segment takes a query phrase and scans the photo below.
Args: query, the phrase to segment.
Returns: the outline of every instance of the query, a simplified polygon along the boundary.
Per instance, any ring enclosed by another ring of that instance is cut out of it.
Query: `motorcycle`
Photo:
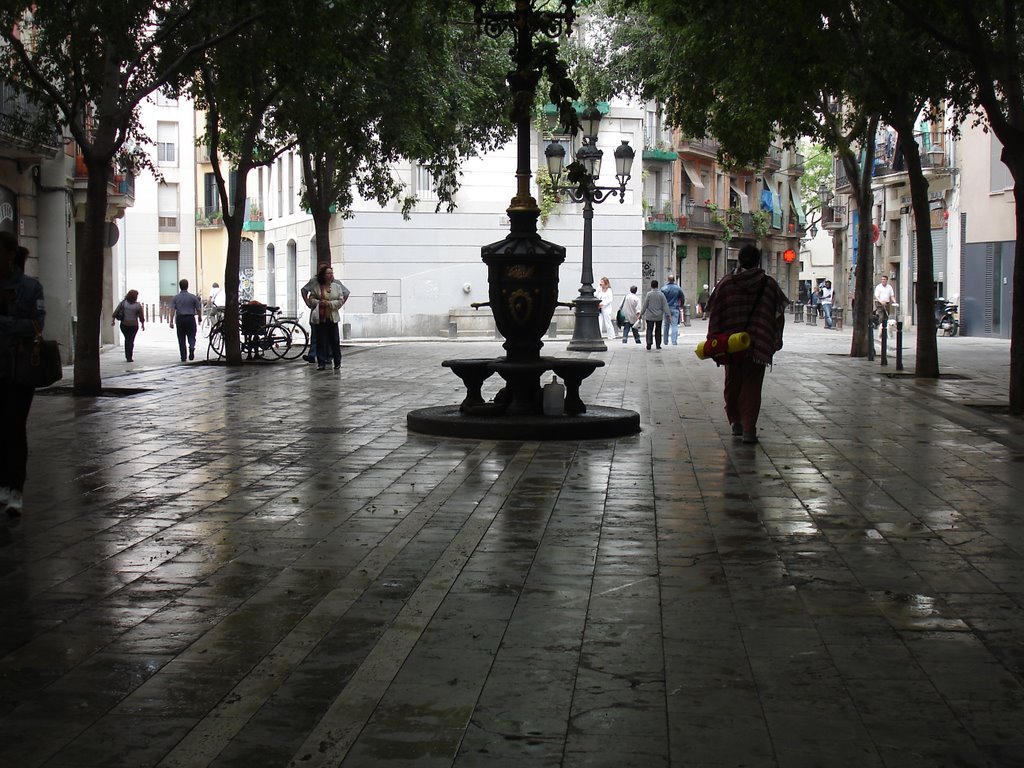
[[[935,301],[936,323],[936,328],[945,336],[957,336],[960,329],[958,310],[958,305],[951,302],[941,297],[937,297]]]

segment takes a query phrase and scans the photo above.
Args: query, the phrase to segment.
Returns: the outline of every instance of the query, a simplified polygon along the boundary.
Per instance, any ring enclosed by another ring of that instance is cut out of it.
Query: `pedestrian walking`
[[[659,284],[657,280],[652,280],[650,284],[651,290],[645,295],[642,306],[641,315],[646,327],[646,350],[651,350],[653,342],[659,351],[662,347],[662,327],[669,314],[669,309],[666,297],[659,289]]]
[[[667,347],[671,336],[671,343],[676,346],[678,342],[678,330],[681,312],[685,301],[685,297],[681,287],[676,284],[674,275],[670,274],[667,277],[667,284],[660,289],[665,296],[669,307],[669,315],[663,330],[663,342]]]
[[[196,296],[188,292],[189,283],[187,279],[180,279],[179,284],[180,292],[174,296],[171,302],[171,313],[170,328],[174,329],[177,322],[177,336],[181,362],[186,361],[186,341],[187,343],[187,360],[194,360],[195,347],[198,324],[202,319],[202,301]]]
[[[131,289],[114,310],[111,326],[117,320],[120,324],[120,330],[124,338],[124,354],[127,362],[133,362],[134,348],[136,337],[140,329],[145,330],[144,306],[138,300],[138,290]]]
[[[20,249],[14,236],[7,232],[0,232],[0,432],[4,436],[0,441],[0,506],[11,518],[20,516],[23,509],[23,494],[28,456],[27,421],[35,391],[33,386],[13,381],[13,350],[19,342],[29,341],[43,329],[45,318],[45,305],[42,286],[38,281],[25,275],[23,269],[28,253],[26,249]]]
[[[617,329],[615,328],[614,317],[615,312],[614,303],[614,296],[611,289],[610,280],[606,277],[602,277],[599,282],[599,289],[595,292],[595,296],[599,299],[599,308],[601,321],[603,326],[602,330],[605,336],[609,339],[613,339],[617,338]]]
[[[640,305],[641,301],[638,295],[638,286],[632,285],[629,290],[623,301],[622,308],[624,319],[622,338],[622,343],[627,344],[629,333],[632,331],[636,344],[640,344],[639,326],[640,310]]]
[[[821,287],[821,306],[826,326],[829,329],[833,328],[832,312],[834,295],[831,282],[827,279]]]
[[[341,368],[341,355],[338,323],[340,319],[339,311],[347,299],[347,292],[340,282],[335,281],[333,270],[329,265],[320,265],[316,280],[316,287],[307,294],[306,300],[311,309],[310,323],[317,328],[316,335],[317,341],[316,352],[317,370],[324,370],[329,359],[333,360],[334,370]]]
[[[760,266],[761,251],[752,245],[745,245],[738,254],[739,269],[721,281],[710,298],[707,310],[709,315],[708,335],[746,332],[750,335],[751,344],[749,349],[732,357],[726,364],[724,391],[725,410],[733,435],[741,436],[744,443],[758,442],[756,427],[761,405],[763,380],[767,367],[771,365],[775,351],[781,349],[785,307],[789,301],[773,278],[767,275]]]
[[[881,321],[884,326],[890,314],[895,303],[896,296],[893,287],[888,282],[888,277],[882,274],[879,284],[875,286],[874,293],[875,307],[880,313]]]
[[[697,306],[696,304],[697,316],[700,319],[706,319],[706,307],[710,297],[708,284],[704,284],[702,289],[697,298]]]

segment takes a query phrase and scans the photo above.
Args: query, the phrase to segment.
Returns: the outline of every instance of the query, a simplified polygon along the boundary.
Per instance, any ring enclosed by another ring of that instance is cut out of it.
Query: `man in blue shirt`
[[[172,318],[170,322],[170,328],[174,329],[176,321],[178,325],[177,334],[181,362],[186,360],[186,338],[188,343],[188,360],[194,360],[194,355],[198,323],[201,319],[202,306],[199,298],[188,292],[189,281],[183,278],[179,283],[180,292],[171,301]]]
[[[674,275],[670,274],[667,278],[667,284],[660,289],[667,299],[670,312],[670,322],[663,328],[663,345],[668,345],[671,331],[671,343],[676,346],[678,342],[678,330],[681,313],[685,299],[682,289],[676,284]]]

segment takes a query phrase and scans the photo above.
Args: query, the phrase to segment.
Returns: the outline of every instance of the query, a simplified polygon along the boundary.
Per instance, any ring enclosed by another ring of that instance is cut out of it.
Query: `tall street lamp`
[[[600,303],[595,294],[593,268],[593,245],[592,228],[594,204],[602,202],[610,196],[617,196],[623,204],[626,185],[630,178],[635,152],[624,139],[614,152],[618,187],[600,187],[596,182],[600,175],[603,152],[596,146],[601,114],[592,104],[581,115],[582,138],[575,162],[568,167],[567,183],[561,184],[561,176],[565,169],[565,148],[556,140],[546,148],[545,155],[554,190],[566,193],[574,202],[584,202],[584,223],[581,285],[578,297],[574,303],[574,333],[567,347],[568,351],[606,351],[606,347],[599,325]]]

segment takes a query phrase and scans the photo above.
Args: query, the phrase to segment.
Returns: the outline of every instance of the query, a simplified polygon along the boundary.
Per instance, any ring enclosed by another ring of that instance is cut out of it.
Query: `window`
[[[158,122],[157,129],[157,161],[158,165],[167,166],[177,166],[177,153],[176,149],[178,134],[178,128],[177,123],[171,122]]]
[[[284,216],[283,195],[283,160],[279,157],[276,162],[277,190],[276,212],[278,216]]]
[[[1002,162],[1001,157],[1003,146],[997,137],[989,132],[991,151],[990,174],[990,191],[994,193],[1001,192],[1012,189],[1014,185],[1012,177],[1007,166]]]
[[[436,181],[428,166],[417,164],[413,166],[413,191],[418,200],[423,201],[438,201],[438,195],[435,189]]]
[[[179,232],[178,195],[178,184],[161,183],[158,187],[158,229],[162,232]]]
[[[159,106],[177,106],[178,100],[176,96],[172,94],[168,94],[164,89],[161,89],[156,92],[155,99],[155,103]]]
[[[294,153],[289,152],[288,157],[288,204],[289,214],[295,214],[295,209],[294,173]]]
[[[219,200],[219,194],[214,173],[204,173],[204,214],[209,215],[220,209]]]

